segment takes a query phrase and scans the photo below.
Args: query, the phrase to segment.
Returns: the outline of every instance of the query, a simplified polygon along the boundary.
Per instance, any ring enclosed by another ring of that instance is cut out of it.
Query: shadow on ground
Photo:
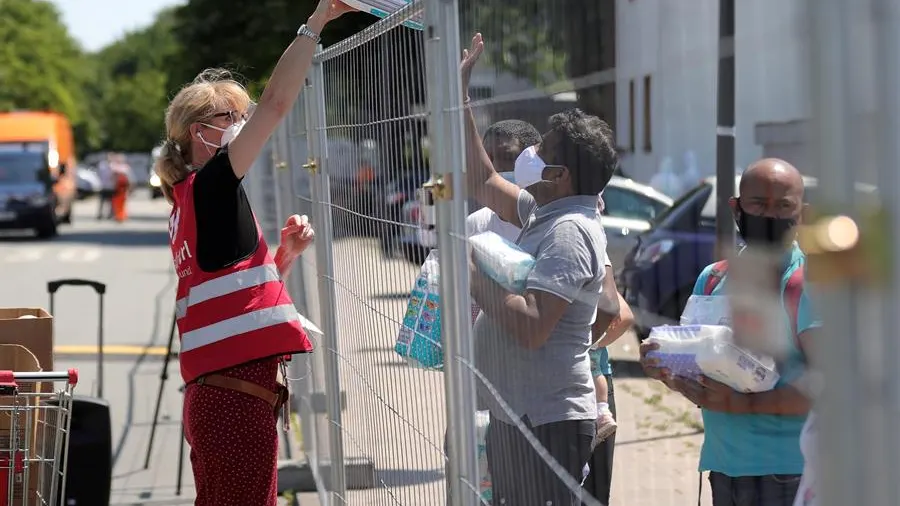
[[[420,470],[410,469],[381,469],[376,471],[376,478],[387,487],[407,486],[439,482],[443,480],[445,476],[443,469]]]

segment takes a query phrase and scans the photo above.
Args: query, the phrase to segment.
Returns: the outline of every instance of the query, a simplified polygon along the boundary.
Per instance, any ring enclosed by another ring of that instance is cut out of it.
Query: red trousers
[[[184,412],[185,436],[191,447],[190,456],[197,496],[195,506],[275,506],[277,498],[277,463],[278,451],[277,418],[272,406],[260,398],[237,391],[192,383],[185,389]],[[277,390],[278,358],[271,358],[238,366],[220,373],[226,375],[255,383],[273,391]]]

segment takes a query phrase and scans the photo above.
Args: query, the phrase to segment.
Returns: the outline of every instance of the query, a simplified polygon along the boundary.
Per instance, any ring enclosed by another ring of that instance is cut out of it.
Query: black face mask
[[[781,247],[788,232],[795,226],[796,222],[795,218],[785,218],[769,217],[749,214],[739,209],[736,223],[739,233],[748,246],[758,246]]]

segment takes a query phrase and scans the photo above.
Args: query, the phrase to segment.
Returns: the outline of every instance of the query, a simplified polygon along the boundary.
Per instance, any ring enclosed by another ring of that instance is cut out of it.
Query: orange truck
[[[56,235],[58,223],[71,223],[73,204],[77,196],[76,173],[76,161],[72,128],[67,118],[61,114],[50,112],[17,111],[0,113],[0,229],[33,229],[40,238],[48,238]]]

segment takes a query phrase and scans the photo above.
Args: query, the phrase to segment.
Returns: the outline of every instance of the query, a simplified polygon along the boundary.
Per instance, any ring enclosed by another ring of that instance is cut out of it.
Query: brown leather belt
[[[219,374],[210,374],[200,377],[195,381],[197,385],[205,385],[232,390],[250,395],[263,400],[269,404],[277,411],[287,399],[287,388],[280,384],[277,392],[273,392],[255,383]]]

